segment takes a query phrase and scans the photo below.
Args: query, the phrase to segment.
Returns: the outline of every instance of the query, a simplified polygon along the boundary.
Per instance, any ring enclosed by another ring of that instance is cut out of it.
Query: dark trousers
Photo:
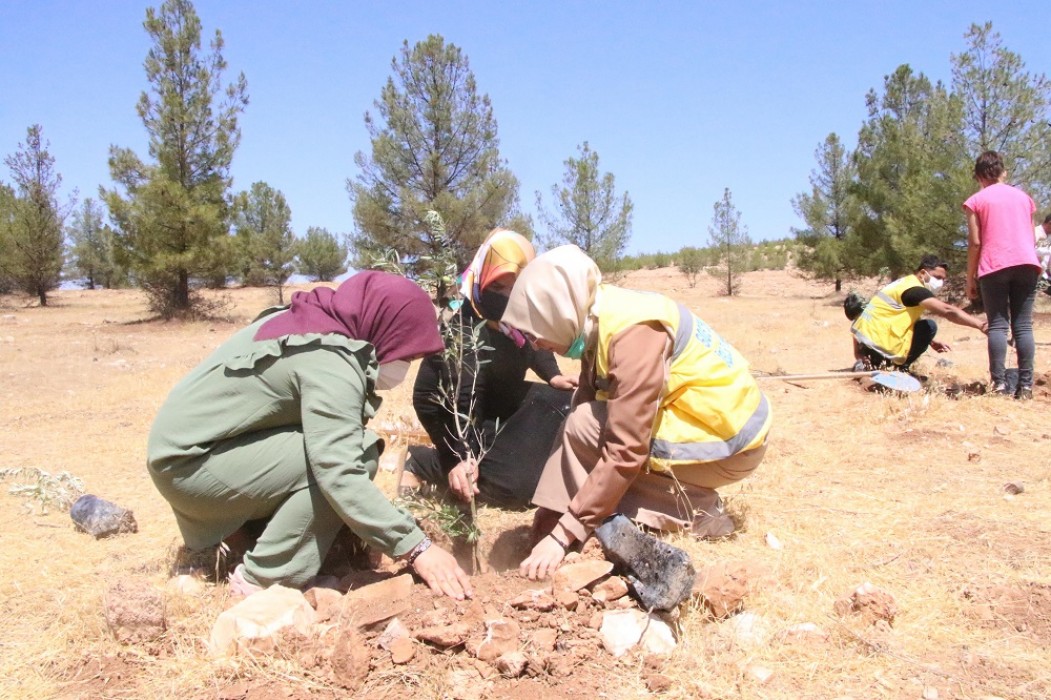
[[[523,402],[511,417],[500,423],[497,433],[495,421],[485,421],[482,426],[482,431],[491,447],[479,465],[479,501],[506,507],[528,507],[560,426],[569,411],[572,392],[557,390],[546,384],[531,383]],[[422,480],[442,488],[447,488],[447,475],[441,466],[436,448],[423,446],[410,446],[405,469]]]
[[[1018,387],[1029,388],[1033,383],[1035,344],[1032,326],[1032,315],[1040,269],[1029,265],[1019,265],[996,271],[980,278],[979,283],[988,321],[988,334],[987,343],[990,377],[993,383],[1005,383],[1005,370],[1007,346],[1007,332],[1010,327],[1016,348],[1018,368]]]
[[[908,370],[911,366],[929,347],[937,332],[937,325],[932,319],[921,319],[914,324],[913,331],[913,337],[909,352],[904,362],[899,367],[904,370]],[[863,346],[862,350],[868,358],[872,367],[879,368],[890,364],[886,357],[871,348]]]

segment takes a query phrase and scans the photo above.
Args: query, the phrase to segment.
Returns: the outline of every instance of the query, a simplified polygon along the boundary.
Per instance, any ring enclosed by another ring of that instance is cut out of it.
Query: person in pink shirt
[[[1037,208],[1031,197],[1021,190],[1005,183],[1006,172],[1001,155],[994,151],[986,151],[977,158],[973,173],[981,188],[962,204],[968,221],[968,266],[967,289],[969,298],[977,300],[979,288],[988,319],[988,336],[987,343],[992,392],[1009,394],[1006,376],[1007,331],[1010,326],[1016,347],[1018,366],[1018,384],[1013,396],[1019,399],[1031,399],[1032,392],[1035,346],[1032,327],[1032,314],[1041,267],[1035,249],[1033,231],[1033,215]]]

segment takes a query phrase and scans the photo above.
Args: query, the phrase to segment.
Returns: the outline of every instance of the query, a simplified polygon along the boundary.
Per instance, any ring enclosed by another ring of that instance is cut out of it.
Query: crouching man
[[[933,320],[921,318],[925,311],[944,318],[954,323],[988,333],[986,322],[936,298],[935,294],[942,287],[947,276],[948,264],[933,255],[925,255],[915,272],[892,282],[883,288],[870,300],[851,326],[854,342],[855,370],[876,369],[889,366],[909,372],[912,365],[929,347],[940,353],[951,349],[949,345],[935,340],[937,325]]]

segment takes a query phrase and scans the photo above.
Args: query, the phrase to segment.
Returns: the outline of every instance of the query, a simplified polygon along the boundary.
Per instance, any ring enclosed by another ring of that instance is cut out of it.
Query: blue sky
[[[221,29],[230,76],[245,72],[252,101],[241,120],[242,140],[233,165],[235,191],[262,179],[287,195],[297,235],[316,225],[342,234],[354,227],[344,181],[358,173],[352,157],[369,147],[363,116],[377,98],[404,39],[414,43],[436,32],[465,51],[481,91],[490,96],[499,128],[502,155],[519,178],[523,209],[535,215],[536,190],[550,203],[550,186],[561,182],[565,161],[585,139],[599,155],[601,169],[615,174],[618,192],[627,191],[636,205],[629,252],[652,252],[706,244],[713,205],[727,186],[753,240],[781,238],[801,223],[791,209],[792,196],[807,189],[816,146],[833,130],[850,146],[866,114],[864,95],[903,62],[934,79],[950,80],[950,54],[966,50],[963,37],[972,22],[992,21],[1007,47],[1021,54],[1031,72],[1051,73],[1047,0],[1000,3],[957,1],[721,2],[695,1],[429,2],[298,2],[201,0],[195,4],[207,36]],[[160,2],[5,0],[0,4],[0,155],[14,153],[30,124],[41,123],[66,191],[96,198],[99,185],[112,186],[106,161],[110,144],[130,147],[146,157],[146,133],[134,110],[139,95],[147,86],[142,64],[150,44],[142,25],[146,7]],[[10,173],[0,165],[0,181],[10,182]]]

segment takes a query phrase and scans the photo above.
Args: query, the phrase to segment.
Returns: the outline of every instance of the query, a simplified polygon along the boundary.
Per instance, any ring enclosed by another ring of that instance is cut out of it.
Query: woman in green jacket
[[[450,554],[431,544],[409,514],[395,507],[373,483],[382,441],[365,427],[381,404],[375,390],[391,389],[403,380],[411,361],[442,350],[432,303],[419,287],[403,277],[372,271],[357,273],[334,290],[322,287],[293,295],[291,306],[270,309],[218,348],[174,388],[157,415],[149,437],[148,468],[155,485],[171,506],[187,547],[197,549],[215,545],[252,521],[267,521],[261,535],[229,578],[233,592],[245,595],[275,583],[300,588],[315,576],[337,533],[344,524],[369,545],[393,557],[407,561],[433,590],[458,599],[471,596],[469,579]]]

